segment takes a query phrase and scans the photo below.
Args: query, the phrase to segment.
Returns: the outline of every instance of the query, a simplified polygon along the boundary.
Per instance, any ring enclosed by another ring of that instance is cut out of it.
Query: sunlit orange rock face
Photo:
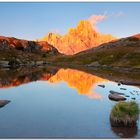
[[[135,34],[137,35],[131,36],[139,39],[140,39],[140,34]]]
[[[50,33],[46,36],[39,40],[46,41],[50,44],[56,47],[59,51],[60,52],[64,54],[71,55],[72,55],[85,50],[91,48],[95,47],[103,43],[105,43],[115,39],[116,38],[109,34],[103,34],[99,33],[96,31],[95,30],[89,21],[85,20],[81,20],[78,24],[76,28],[70,28],[68,32],[68,33],[63,36],[62,36],[58,34]]]
[[[53,47],[53,46],[49,44],[45,41],[30,41],[21,39],[13,38],[15,37],[10,37],[0,36],[0,50],[15,49],[23,51],[32,52],[38,51],[53,52],[57,52],[57,49]]]
[[[102,98],[101,97],[101,95],[94,92],[93,89],[97,83],[103,82],[107,82],[109,80],[90,74],[86,73],[82,71],[71,69],[60,69],[56,74],[49,79],[49,82],[54,83],[61,82],[59,81],[64,81],[68,83],[69,87],[74,88],[76,88],[79,94],[84,94],[91,98],[98,99]]]

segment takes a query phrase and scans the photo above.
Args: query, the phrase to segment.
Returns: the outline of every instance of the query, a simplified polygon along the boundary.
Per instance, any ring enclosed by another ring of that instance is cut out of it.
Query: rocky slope
[[[44,41],[46,41],[50,44],[56,47],[59,51],[60,52],[67,55],[72,55],[77,53],[88,49],[91,48],[95,47],[103,43],[108,42],[115,39],[116,38],[109,34],[102,34],[96,31],[95,30],[92,26],[90,22],[86,20],[81,20],[78,24],[76,28],[70,28],[68,32],[68,33],[63,36],[62,36],[58,34],[50,33],[46,36],[39,40]]]
[[[49,52],[57,52],[57,49],[53,47],[53,46],[49,44],[45,41],[46,42],[42,41],[38,42],[25,40],[21,39],[19,39],[12,37],[8,37],[0,36],[0,50],[6,50],[11,49],[9,50],[13,49],[29,52],[33,52],[44,51],[48,53]]]
[[[14,38],[15,37],[8,37],[0,36],[0,68],[3,67],[17,66],[24,65],[38,65],[43,64],[46,59],[47,56],[51,56],[60,54],[55,47],[54,47],[46,42],[42,41],[37,42]],[[38,61],[40,62],[37,62]]]
[[[126,49],[128,47],[129,50],[129,47],[133,47],[133,51],[134,50],[139,47],[140,47],[140,34],[138,34],[128,37],[114,40],[107,43],[104,43],[95,48],[92,48],[84,51],[78,54],[82,54],[92,52],[96,50],[96,51],[99,50],[107,49],[115,47],[114,48],[122,47]]]
[[[108,43],[105,43],[95,48],[89,49],[72,56],[63,56],[52,59],[51,61],[55,61],[68,64],[76,64],[85,65],[91,67],[101,67],[99,66],[108,67],[118,67],[118,70],[120,67],[131,68],[140,68],[140,34],[138,34],[133,36],[112,41]]]

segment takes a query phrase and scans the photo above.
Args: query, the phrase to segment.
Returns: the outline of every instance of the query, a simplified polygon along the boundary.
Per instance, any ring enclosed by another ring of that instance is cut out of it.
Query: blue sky
[[[13,36],[18,38],[29,39],[37,39],[42,37],[48,33],[48,32],[58,30],[62,34],[66,33],[68,29],[77,25],[78,21],[84,19],[88,19],[92,15],[106,14],[107,18],[97,24],[98,30],[103,33],[108,33],[112,34],[117,37],[123,37],[139,33],[140,31],[140,3],[130,3],[122,2],[118,3],[114,2],[101,2],[97,3],[91,2],[51,2],[41,2],[43,3],[35,2],[25,2],[27,3],[19,2],[0,2],[0,35],[7,36]]]

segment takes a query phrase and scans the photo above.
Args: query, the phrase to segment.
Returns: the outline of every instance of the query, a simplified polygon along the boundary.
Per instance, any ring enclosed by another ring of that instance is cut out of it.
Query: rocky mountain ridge
[[[114,37],[110,34],[103,34],[96,31],[93,27],[89,21],[85,20],[80,20],[76,28],[70,28],[68,32],[64,36],[57,34],[52,33],[48,33],[47,36],[44,37],[39,40],[43,41],[47,41],[50,44],[56,47],[59,51],[60,52],[66,55],[72,55],[85,50],[99,46],[100,44],[108,42],[117,38]]]
[[[89,67],[95,67],[110,68],[123,71],[132,71],[140,69],[140,34],[136,34],[138,35],[135,35],[128,37],[114,40],[107,43],[102,44],[97,47],[93,48],[83,51],[71,56],[59,56],[56,58],[50,59],[50,61],[54,62],[54,61],[60,64],[67,65],[81,65]]]
[[[55,47],[54,47],[45,41],[31,41],[27,40],[19,39],[12,37],[8,37],[0,36],[0,68],[4,68],[3,67],[7,68],[11,67],[28,66],[35,66],[42,65],[47,63],[46,61],[46,57],[49,56],[53,56],[58,55],[60,54]]]

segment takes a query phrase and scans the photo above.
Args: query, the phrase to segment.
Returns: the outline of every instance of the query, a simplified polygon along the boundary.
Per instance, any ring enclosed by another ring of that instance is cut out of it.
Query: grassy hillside
[[[127,67],[140,68],[140,38],[137,34],[136,36],[126,38],[103,44],[96,48],[90,49],[72,56],[63,56],[53,57],[49,58],[49,61],[54,61],[58,63],[67,64],[74,64],[90,66],[102,66],[121,67]]]

